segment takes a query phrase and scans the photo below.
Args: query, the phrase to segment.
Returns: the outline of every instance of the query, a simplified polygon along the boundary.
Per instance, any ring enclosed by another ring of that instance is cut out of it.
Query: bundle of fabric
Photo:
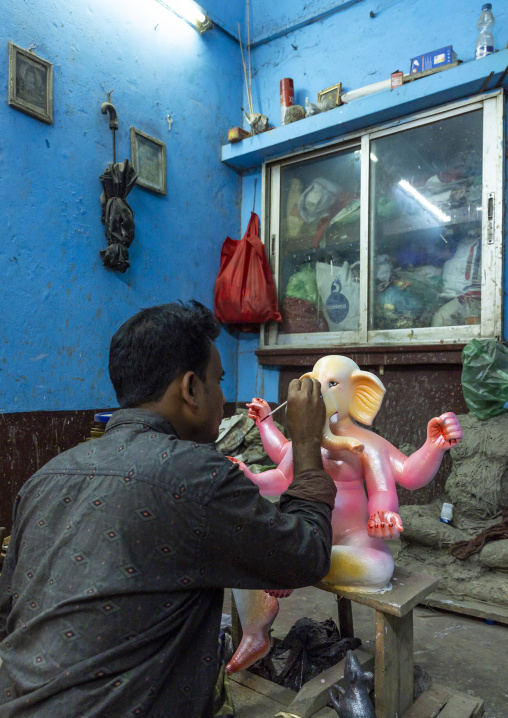
[[[449,548],[454,557],[461,560],[465,560],[470,556],[481,551],[486,542],[505,539],[508,539],[508,509],[503,511],[502,516],[503,517],[501,522],[484,530],[473,539],[461,541],[454,544]]]

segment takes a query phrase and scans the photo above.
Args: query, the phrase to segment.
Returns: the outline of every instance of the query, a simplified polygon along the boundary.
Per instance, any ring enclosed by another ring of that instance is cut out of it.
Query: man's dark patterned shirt
[[[327,571],[331,541],[330,508],[324,503],[284,495],[278,507],[260,496],[257,487],[234,465],[211,446],[179,440],[172,426],[161,416],[149,411],[131,409],[115,412],[103,437],[80,445],[52,459],[25,484],[15,502],[13,534],[0,581],[0,710],[1,718],[160,718],[209,718],[212,714],[212,696],[218,669],[218,641],[224,586],[255,589],[297,587],[318,581]]]

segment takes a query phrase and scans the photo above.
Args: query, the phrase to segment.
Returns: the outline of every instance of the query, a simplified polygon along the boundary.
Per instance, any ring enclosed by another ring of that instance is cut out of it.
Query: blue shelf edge
[[[260,167],[264,161],[278,157],[292,151],[328,141],[349,133],[447,103],[459,100],[479,93],[488,76],[493,73],[483,92],[494,90],[508,64],[508,48],[484,58],[463,63],[458,66],[408,83],[394,90],[386,90],[358,99],[334,109],[246,139],[238,143],[222,146],[222,162],[239,172]],[[502,87],[508,88],[508,72],[503,79]]]

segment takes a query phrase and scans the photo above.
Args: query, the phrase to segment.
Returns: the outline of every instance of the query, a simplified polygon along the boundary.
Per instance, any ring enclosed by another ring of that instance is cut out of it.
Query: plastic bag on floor
[[[319,623],[311,618],[303,618],[296,622],[282,642],[271,649],[267,655],[255,663],[249,670],[257,675],[290,689],[298,692],[305,683],[332,666],[343,660],[348,650],[353,650],[362,644],[359,638],[341,638],[337,626],[331,618]]]

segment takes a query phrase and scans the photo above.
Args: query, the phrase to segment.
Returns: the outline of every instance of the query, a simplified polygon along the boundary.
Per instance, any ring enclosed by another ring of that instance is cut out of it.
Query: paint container
[[[113,412],[102,412],[94,414],[94,421],[92,425],[91,432],[91,439],[99,438],[104,435],[107,423],[111,417]]]
[[[403,85],[403,72],[401,71],[396,71],[392,73],[391,74],[391,90],[392,90]]]
[[[284,125],[285,123],[285,115],[287,108],[294,105],[294,84],[292,79],[288,78],[283,78],[280,82],[280,94],[281,116],[281,124]]]
[[[452,524],[453,512],[453,504],[447,503],[443,503],[441,513],[440,521],[448,524]]]

